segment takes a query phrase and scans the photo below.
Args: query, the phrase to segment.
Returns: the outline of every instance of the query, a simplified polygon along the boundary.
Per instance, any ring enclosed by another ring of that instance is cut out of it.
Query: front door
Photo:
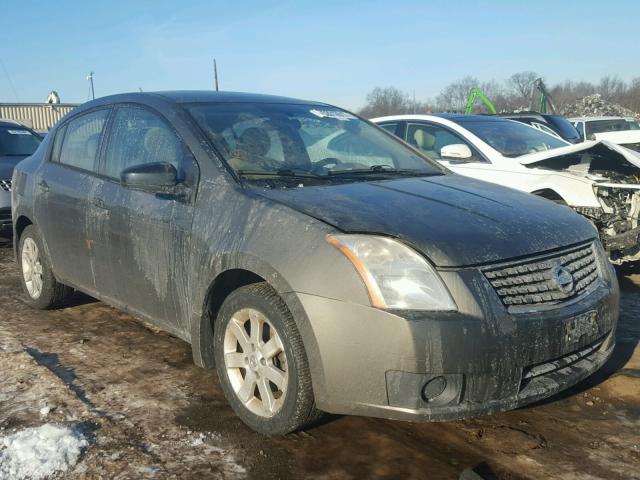
[[[103,160],[100,167],[103,178],[94,191],[92,201],[106,212],[92,233],[95,244],[94,251],[97,288],[102,295],[152,319],[173,332],[186,331],[188,265],[194,199],[198,173],[197,164],[171,125],[155,111],[137,106],[124,105],[116,108],[109,134]],[[176,196],[159,194],[125,188],[119,181],[121,171],[131,166],[157,162],[169,162],[177,169],[180,180],[188,187],[186,195]]]

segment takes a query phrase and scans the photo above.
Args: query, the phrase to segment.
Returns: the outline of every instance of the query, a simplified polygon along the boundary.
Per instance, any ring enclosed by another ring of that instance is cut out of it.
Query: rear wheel
[[[27,298],[27,303],[35,308],[46,309],[61,306],[72,294],[73,290],[57,281],[52,270],[50,261],[44,248],[40,233],[35,226],[30,225],[22,233],[19,244],[19,262],[22,274],[22,285]]]
[[[303,428],[318,418],[320,413],[315,406],[307,357],[293,317],[282,300],[268,283],[258,283],[239,288],[228,296],[221,307],[214,328],[214,347],[217,371],[225,396],[236,413],[247,425],[259,432],[272,435],[288,433]]]

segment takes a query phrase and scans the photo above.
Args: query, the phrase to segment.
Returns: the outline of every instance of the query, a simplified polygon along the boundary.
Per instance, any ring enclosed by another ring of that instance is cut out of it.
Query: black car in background
[[[517,113],[499,114],[499,116],[526,124],[550,134],[561,138],[573,144],[582,143],[582,138],[574,126],[563,116],[554,114],[543,114],[535,112],[521,112]]]
[[[11,182],[13,170],[17,163],[26,157],[34,153],[43,138],[27,127],[11,120],[0,119],[0,236],[9,236],[12,229],[11,224]]]

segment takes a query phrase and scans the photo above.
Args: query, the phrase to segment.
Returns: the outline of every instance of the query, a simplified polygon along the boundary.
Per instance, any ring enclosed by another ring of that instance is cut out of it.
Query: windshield
[[[572,141],[580,141],[580,136],[578,132],[574,126],[567,120],[563,117],[558,115],[549,115],[544,118],[553,125],[563,138]]]
[[[388,134],[347,112],[334,107],[321,105],[250,103],[193,104],[188,109],[227,163],[239,176],[253,180],[271,177],[304,177],[326,180],[339,177],[346,181],[365,177],[411,175],[432,175],[444,173],[444,169],[433,161],[425,158]]]
[[[592,140],[595,139],[594,134],[599,133],[622,131],[630,130],[631,128],[628,122],[624,119],[613,119],[609,120],[586,121],[586,134],[587,138]]]
[[[568,143],[558,138],[518,122],[507,120],[502,121],[492,120],[483,121],[473,120],[462,120],[458,123],[502,154],[503,156],[513,158],[527,154],[567,146]]]
[[[33,134],[27,129],[20,127],[8,127],[0,126],[0,156],[27,156],[33,154],[38,147],[42,139],[40,137]]]

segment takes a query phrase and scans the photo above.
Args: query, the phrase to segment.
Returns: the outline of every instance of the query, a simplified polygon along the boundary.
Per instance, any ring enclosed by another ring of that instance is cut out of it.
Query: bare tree
[[[367,95],[367,103],[360,113],[369,118],[386,115],[408,113],[426,113],[430,111],[451,112],[460,112],[464,111],[470,90],[475,87],[479,87],[491,101],[498,111],[510,111],[529,106],[531,83],[540,76],[534,71],[517,72],[502,83],[494,80],[482,82],[476,77],[468,76],[453,82],[443,88],[433,102],[414,100],[409,95],[394,87],[376,88]],[[619,104],[636,112],[640,112],[640,76],[628,83],[615,76],[604,76],[597,84],[589,82],[568,80],[548,87],[557,109],[561,111],[567,106],[587,96],[599,93],[606,102]],[[474,107],[474,113],[487,113],[486,108],[478,102]]]
[[[479,87],[479,80],[475,77],[471,76],[467,76],[450,84],[443,89],[436,99],[437,108],[441,111],[454,111],[459,112],[464,111],[470,90],[475,87]]]
[[[387,87],[377,87],[367,94],[366,100],[366,104],[358,113],[367,118],[389,115],[409,113],[426,113],[429,107],[426,103],[415,100],[405,93],[393,86]]]
[[[541,77],[536,72],[530,71],[524,71],[513,74],[507,81],[508,86],[512,89],[514,94],[520,97],[519,100],[528,103],[530,98],[531,86],[534,81]]]

